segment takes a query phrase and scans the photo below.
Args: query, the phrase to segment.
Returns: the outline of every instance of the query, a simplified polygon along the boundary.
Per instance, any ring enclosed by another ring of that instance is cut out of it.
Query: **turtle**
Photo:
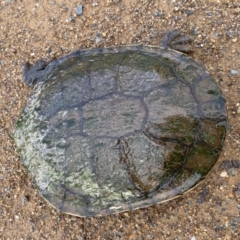
[[[178,50],[189,51],[189,37],[179,35],[179,31],[171,31],[164,36],[160,46],[128,45],[115,47],[77,50],[54,61],[38,61],[34,67],[28,61],[23,68],[23,81],[32,88],[32,92],[14,129],[14,139],[22,160],[42,196],[59,211],[81,217],[102,216],[146,207],[172,199],[190,190],[205,177],[215,164],[221,152],[224,143],[227,121],[226,102],[218,85],[206,68],[184,53],[171,48],[174,42]],[[180,45],[179,38],[184,44]]]

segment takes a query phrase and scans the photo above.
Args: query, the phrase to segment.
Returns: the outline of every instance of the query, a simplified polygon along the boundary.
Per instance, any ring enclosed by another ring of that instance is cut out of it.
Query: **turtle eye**
[[[216,91],[212,90],[208,90],[207,93],[213,95],[217,95],[218,93]]]

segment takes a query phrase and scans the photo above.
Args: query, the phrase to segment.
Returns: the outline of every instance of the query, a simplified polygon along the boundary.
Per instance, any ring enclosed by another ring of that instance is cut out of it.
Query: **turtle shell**
[[[223,145],[227,120],[225,101],[216,82],[203,66],[185,54],[172,50],[149,46],[124,46],[114,48],[83,50],[77,51],[49,64],[40,80],[35,86],[15,128],[14,137],[23,162],[44,198],[60,211],[79,216],[91,216],[106,215],[147,206],[170,199],[190,189],[209,172],[216,162]]]

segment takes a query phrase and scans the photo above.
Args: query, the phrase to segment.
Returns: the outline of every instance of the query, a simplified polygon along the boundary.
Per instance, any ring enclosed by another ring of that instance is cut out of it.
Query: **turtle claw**
[[[24,64],[23,69],[23,79],[26,84],[31,87],[33,87],[44,74],[44,71],[46,67],[49,63],[42,60],[38,60],[35,65],[30,64],[28,61]]]
[[[160,47],[166,48],[170,48],[178,51],[186,53],[190,53],[192,51],[190,43],[192,42],[191,38],[186,35],[181,35],[179,31],[180,30],[174,29],[176,30],[169,31],[165,33],[162,40],[160,44]]]

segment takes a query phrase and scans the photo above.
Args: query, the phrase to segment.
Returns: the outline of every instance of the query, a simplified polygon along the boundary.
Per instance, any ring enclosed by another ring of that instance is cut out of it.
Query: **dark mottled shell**
[[[183,193],[194,186],[199,180],[209,172],[217,160],[223,145],[227,118],[225,101],[217,84],[203,66],[184,54],[171,50],[148,46],[125,46],[116,48],[80,50],[53,62],[46,67],[44,76],[35,87],[15,128],[14,137],[23,161],[44,198],[60,211],[81,216],[93,216],[110,214],[138,208],[162,202]]]

